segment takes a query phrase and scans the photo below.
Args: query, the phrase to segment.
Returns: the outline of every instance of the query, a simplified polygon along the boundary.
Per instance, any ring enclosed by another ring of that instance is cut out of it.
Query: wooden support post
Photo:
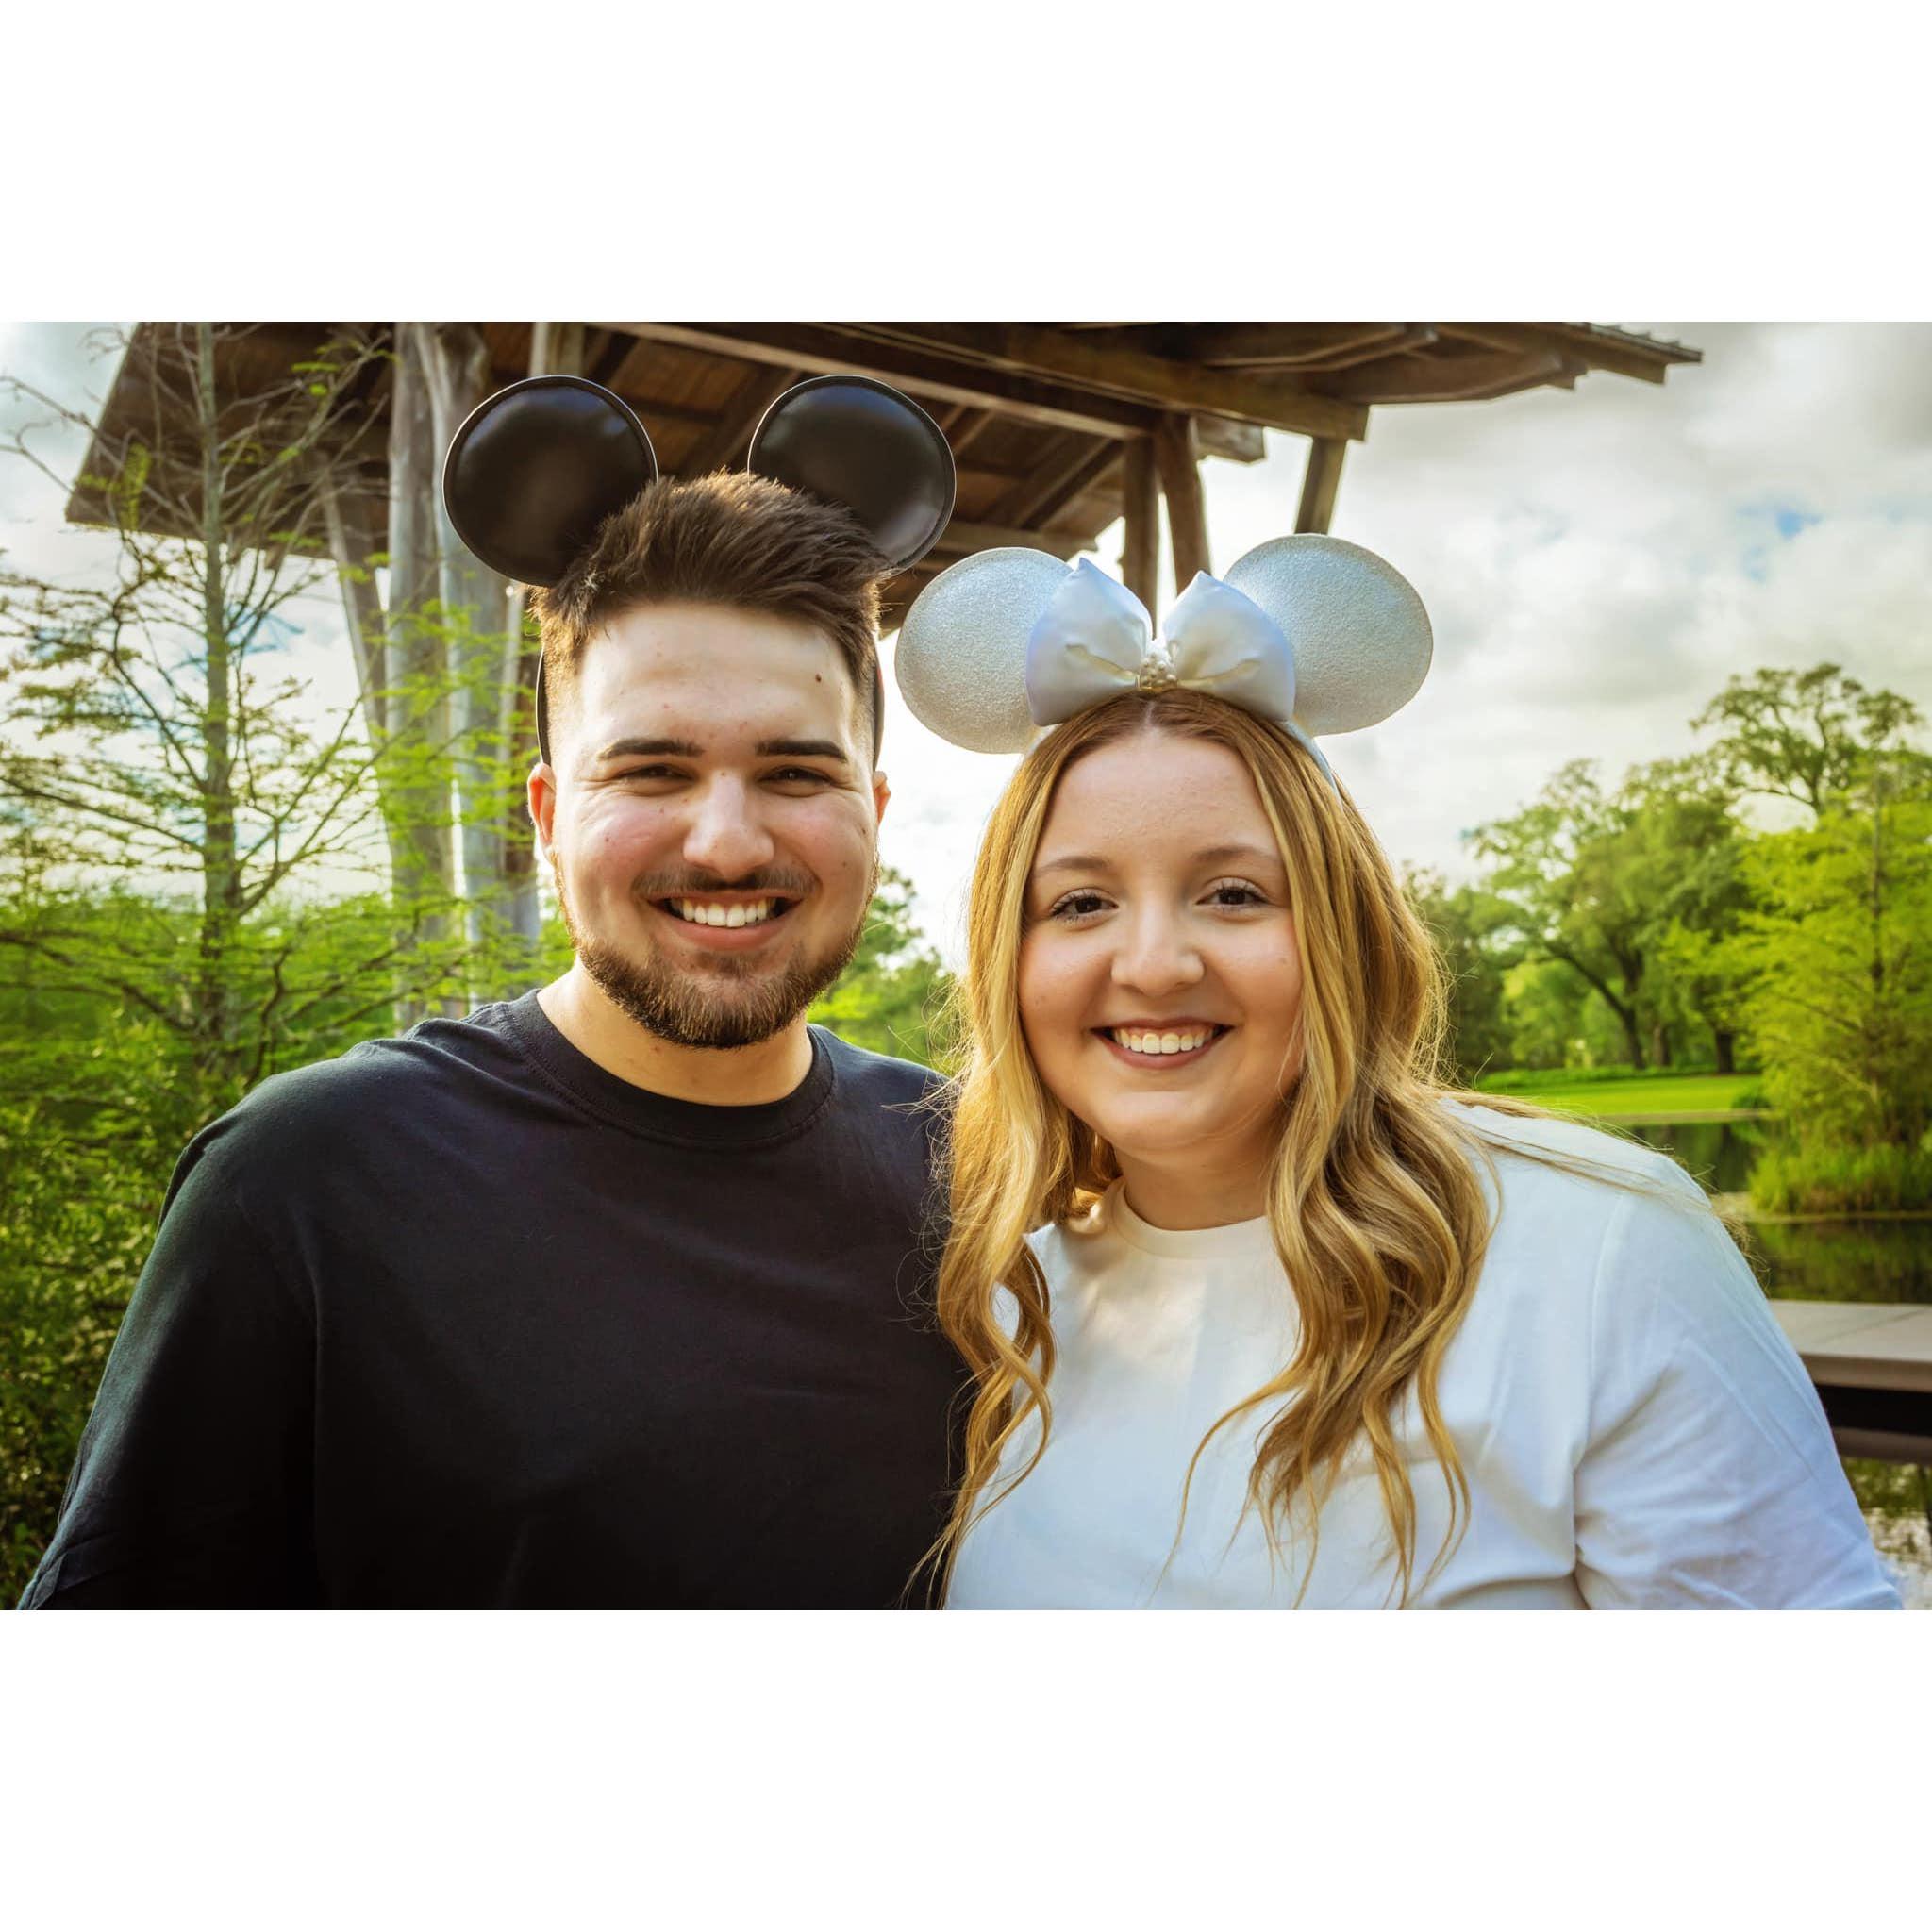
[[[1347,444],[1341,440],[1315,439],[1311,442],[1295,527],[1296,533],[1328,533]]]
[[[1158,480],[1151,440],[1142,438],[1125,445],[1123,486],[1124,528],[1122,566],[1124,584],[1151,612],[1155,609],[1158,579],[1159,494]]]
[[[582,375],[584,370],[586,325],[581,323],[558,323],[538,322],[533,325],[529,375],[534,375],[552,374]]]
[[[1154,453],[1168,510],[1176,595],[1184,592],[1198,572],[1211,572],[1203,491],[1200,483],[1198,441],[1191,416],[1171,414],[1162,416],[1154,435]]]

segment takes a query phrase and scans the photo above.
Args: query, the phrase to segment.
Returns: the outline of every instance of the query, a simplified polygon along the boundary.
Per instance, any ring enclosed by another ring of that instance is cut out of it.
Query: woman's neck
[[[1269,1162],[1265,1159],[1230,1165],[1219,1160],[1151,1160],[1130,1156],[1116,1148],[1128,1205],[1136,1215],[1155,1228],[1171,1231],[1190,1231],[1229,1224],[1257,1218],[1267,1211]]]

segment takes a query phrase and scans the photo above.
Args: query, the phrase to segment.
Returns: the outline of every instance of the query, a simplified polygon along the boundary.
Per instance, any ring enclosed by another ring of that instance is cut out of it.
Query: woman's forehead
[[[1246,841],[1273,853],[1275,841],[1253,779],[1241,756],[1224,744],[1165,733],[1145,733],[1116,740],[1079,758],[1060,777],[1043,829],[1036,865],[1069,852],[1120,856],[1149,851],[1176,852]]]

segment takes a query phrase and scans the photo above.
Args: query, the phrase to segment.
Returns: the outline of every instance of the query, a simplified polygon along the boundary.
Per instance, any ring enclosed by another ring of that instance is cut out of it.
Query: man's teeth
[[[1214,1035],[1213,1027],[1198,1027],[1181,1031],[1156,1032],[1131,1029],[1109,1029],[1111,1038],[1128,1051],[1147,1055],[1171,1055],[1192,1050],[1206,1043]]]
[[[670,902],[679,917],[691,922],[715,926],[738,927],[760,923],[772,916],[774,902],[769,899],[728,906],[681,898]]]

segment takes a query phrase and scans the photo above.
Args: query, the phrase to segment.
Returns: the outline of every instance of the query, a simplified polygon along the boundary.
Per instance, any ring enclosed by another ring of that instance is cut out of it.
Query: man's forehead
[[[608,741],[644,737],[678,741],[707,752],[748,753],[765,741],[834,739],[856,753],[859,708],[852,678],[836,645],[824,633],[800,620],[766,613],[687,605],[653,607],[616,617],[588,641],[578,666],[580,734],[595,747]]]

